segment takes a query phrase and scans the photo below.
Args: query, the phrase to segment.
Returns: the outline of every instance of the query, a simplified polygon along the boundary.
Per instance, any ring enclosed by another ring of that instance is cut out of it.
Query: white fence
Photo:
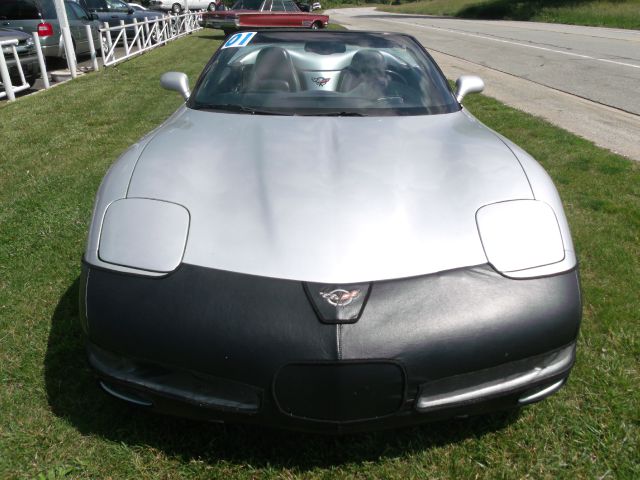
[[[189,12],[174,16],[167,16],[160,18],[138,22],[135,18],[132,24],[125,24],[123,20],[119,26],[111,27],[106,23],[100,30],[102,58],[104,66],[111,66],[193,32],[201,29],[199,22],[202,16],[202,12]]]
[[[123,20],[119,26],[109,26],[107,22],[99,31],[101,45],[98,46],[101,51],[103,65],[107,67],[114,65],[193,32],[201,29],[199,22],[202,18],[203,11],[189,11],[178,15],[169,15],[154,19],[137,22],[134,18],[133,23],[125,24]],[[15,99],[15,94],[29,88],[16,48],[17,40],[0,41],[0,87],[4,87],[4,91],[0,91],[0,99],[7,98],[11,101]],[[48,76],[38,36],[34,32],[33,37],[39,61],[40,70],[45,88],[49,88]],[[15,60],[15,64],[21,84],[16,86],[12,83],[4,51],[8,46],[8,54]],[[92,67],[93,71],[99,69],[96,50],[90,26],[86,26],[86,33],[89,43]]]
[[[19,42],[16,39],[0,41],[0,79],[5,87],[5,91],[0,93],[0,99],[6,97],[13,101],[15,97],[15,93],[28,89],[29,85],[26,80],[24,73],[16,48]],[[21,83],[19,86],[13,86],[10,76],[6,59],[4,52],[6,47],[8,47],[9,53],[13,56]]]

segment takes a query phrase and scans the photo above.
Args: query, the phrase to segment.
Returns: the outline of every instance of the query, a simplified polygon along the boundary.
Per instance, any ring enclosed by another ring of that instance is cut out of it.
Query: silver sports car
[[[465,94],[482,90],[482,79],[463,75],[454,93],[430,55],[410,36],[384,33],[271,31],[241,32],[227,39],[204,69],[192,93],[185,74],[170,72],[161,77],[164,87],[179,91],[186,101],[166,122],[132,146],[109,170],[97,195],[83,266],[81,301],[89,360],[104,390],[123,400],[165,412],[216,421],[250,422],[295,429],[343,432],[396,426],[529,404],[556,392],[566,381],[573,364],[581,313],[580,288],[574,247],[558,193],[542,167],[522,149],[482,124],[460,105]]]

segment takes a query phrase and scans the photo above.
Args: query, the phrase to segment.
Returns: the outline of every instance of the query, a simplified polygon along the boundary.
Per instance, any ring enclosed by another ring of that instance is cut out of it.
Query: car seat
[[[365,89],[370,89],[375,92],[383,91],[389,82],[386,72],[386,62],[383,54],[375,50],[368,49],[366,50],[360,50],[353,55],[350,66],[345,69],[340,77],[338,85],[338,91],[347,92],[361,86]]]
[[[248,86],[248,91],[267,91],[296,92],[301,90],[300,80],[290,55],[286,50],[280,47],[272,46],[261,49],[257,56]]]

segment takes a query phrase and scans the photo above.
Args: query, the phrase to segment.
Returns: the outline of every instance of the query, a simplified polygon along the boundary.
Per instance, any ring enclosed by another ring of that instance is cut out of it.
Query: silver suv
[[[59,22],[56,13],[53,0],[1,0],[0,5],[0,27],[6,27],[24,31],[28,33],[38,32],[44,55],[48,57],[63,57],[64,53]],[[64,1],[76,54],[89,53],[89,45],[85,26],[90,25],[95,46],[98,50],[100,46],[98,27],[99,23],[95,15],[89,13],[77,3],[70,1]]]

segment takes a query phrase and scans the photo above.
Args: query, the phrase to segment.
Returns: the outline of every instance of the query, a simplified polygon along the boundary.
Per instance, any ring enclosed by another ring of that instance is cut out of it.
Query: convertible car
[[[434,61],[414,38],[402,34],[326,31],[271,31],[235,33],[213,56],[190,93],[186,74],[164,73],[161,84],[180,93],[186,101],[166,122],[134,144],[107,172],[97,195],[81,276],[81,318],[90,362],[105,392],[131,403],[162,412],[215,421],[243,422],[314,431],[343,432],[392,427],[527,405],[549,396],[564,384],[573,365],[581,312],[579,277],[571,236],[558,193],[542,167],[522,149],[477,121],[461,104],[465,95],[484,88],[479,77],[462,76],[454,93]]]
[[[294,28],[317,29],[325,28],[329,22],[329,17],[326,15],[304,12],[291,0],[238,0],[230,10],[203,13],[200,25],[206,28],[222,29],[226,36],[238,30],[273,28]]]

